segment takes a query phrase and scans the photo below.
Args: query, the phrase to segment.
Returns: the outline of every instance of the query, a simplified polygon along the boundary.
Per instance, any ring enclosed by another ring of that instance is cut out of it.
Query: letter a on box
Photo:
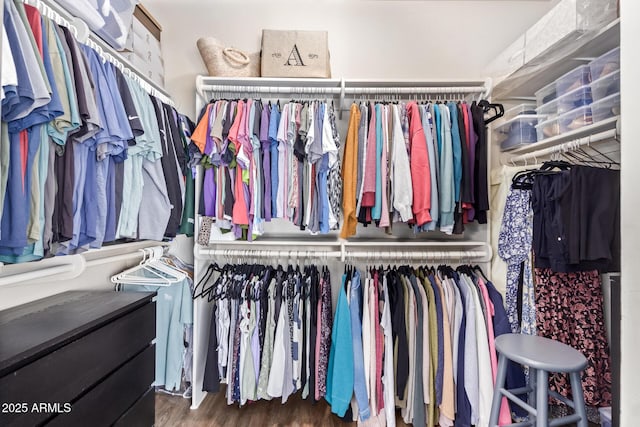
[[[293,48],[291,51],[287,61],[284,65],[287,66],[305,66],[296,44],[294,44]]]

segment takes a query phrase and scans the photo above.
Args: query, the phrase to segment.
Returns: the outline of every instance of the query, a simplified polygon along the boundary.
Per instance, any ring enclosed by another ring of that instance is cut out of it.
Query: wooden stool
[[[498,369],[489,422],[490,427],[497,427],[501,401],[505,397],[520,406],[530,414],[529,421],[514,424],[510,426],[525,426],[536,427],[559,426],[573,423],[577,423],[578,427],[587,427],[588,423],[580,374],[587,365],[587,360],[580,352],[565,344],[549,339],[541,337],[521,334],[506,334],[497,337],[495,341],[496,349],[499,353]],[[518,389],[508,390],[504,387],[509,359],[529,367],[529,386]],[[548,389],[548,378],[549,372],[568,373],[570,378],[573,402],[556,392]],[[558,419],[548,420],[548,399],[549,395],[573,408],[575,413]],[[528,404],[516,396],[526,393],[530,396]]]

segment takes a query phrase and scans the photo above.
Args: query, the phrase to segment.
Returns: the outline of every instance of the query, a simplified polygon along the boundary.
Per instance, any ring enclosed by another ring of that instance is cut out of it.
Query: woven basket
[[[260,52],[248,54],[238,49],[230,47],[224,47],[220,41],[212,37],[205,37],[197,40],[197,46],[210,76],[225,77],[260,77]]]

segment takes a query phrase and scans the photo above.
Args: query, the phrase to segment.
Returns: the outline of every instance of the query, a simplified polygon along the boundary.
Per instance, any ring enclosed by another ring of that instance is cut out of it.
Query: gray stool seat
[[[541,369],[552,372],[560,372],[564,373],[584,370],[587,365],[587,359],[583,354],[571,347],[559,342],[543,337],[520,334],[504,334],[496,338],[495,343],[496,349],[499,353],[503,353],[511,360],[535,369]]]
[[[587,365],[587,360],[580,352],[565,344],[546,338],[521,334],[504,334],[495,339],[496,350],[499,354],[498,367],[489,423],[489,427],[497,427],[501,403],[504,397],[529,412],[529,420],[511,426],[552,427],[576,423],[580,427],[587,427],[588,424],[580,374]],[[507,368],[509,360],[525,365],[529,367],[529,383],[526,387],[510,390],[505,388]],[[568,373],[570,381],[573,401],[548,388],[548,376],[550,372]],[[549,395],[563,402],[574,409],[574,414],[551,420],[548,419],[548,401]],[[528,402],[521,400],[520,395],[528,395]]]

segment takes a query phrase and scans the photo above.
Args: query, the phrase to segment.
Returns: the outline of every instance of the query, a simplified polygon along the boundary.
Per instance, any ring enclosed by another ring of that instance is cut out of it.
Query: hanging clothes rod
[[[485,90],[484,86],[480,87],[472,86],[426,87],[346,87],[344,92],[348,95],[357,95],[364,94],[383,95],[406,94],[406,95],[421,94],[468,94],[483,93]]]
[[[28,4],[38,9],[41,14],[59,24],[69,28],[79,42],[87,45],[98,52],[103,59],[110,62],[120,69],[123,73],[131,77],[147,92],[172,106],[176,106],[167,91],[156,83],[138,71],[134,65],[123,57],[121,53],[117,51],[92,32],[89,31],[85,23],[73,16],[61,6],[52,0],[23,0],[25,4]],[[79,35],[84,32],[89,32],[88,40],[81,40]],[[81,30],[79,26],[86,27]]]
[[[342,94],[349,95],[389,95],[404,94],[408,95],[431,94],[467,94],[484,92],[484,87],[381,87],[345,87],[344,89],[337,87],[317,87],[311,86],[307,87],[289,86],[246,86],[207,85],[199,87],[201,92],[220,93],[249,93],[272,94],[276,95],[283,94],[336,95]]]
[[[1,277],[0,278],[0,287],[12,285],[58,275],[66,273],[74,273],[81,274],[77,271],[85,269],[83,265],[79,267],[73,263],[69,263],[56,266],[48,267],[22,273]]]
[[[0,269],[0,287],[15,285],[21,283],[47,278],[58,281],[63,280],[70,280],[83,274],[87,268],[126,261],[138,260],[144,257],[142,250],[151,246],[149,245],[168,247],[168,243],[162,242],[141,241],[132,243],[107,246],[100,249],[90,250],[84,253],[44,259],[36,262],[30,263],[7,265],[2,265]]]
[[[340,250],[276,250],[254,247],[246,247],[242,249],[225,249],[219,248],[211,249],[201,248],[198,253],[199,257],[262,258],[306,258],[328,260],[339,260],[343,263],[347,260],[400,260],[404,259],[419,260],[456,260],[467,259],[479,262],[489,262],[492,257],[492,249],[488,244],[475,242],[397,242],[385,244],[378,242],[344,242],[336,244],[325,243],[321,245],[308,244],[318,248],[323,246],[328,248],[338,246]],[[305,243],[299,242],[289,246],[297,245],[305,247]],[[271,242],[270,245],[279,247],[286,246]],[[406,250],[411,247],[422,250]],[[355,249],[349,249],[350,244]],[[470,250],[460,250],[466,247]],[[372,247],[368,250],[363,248]],[[477,249],[482,246],[482,250]]]
[[[335,88],[329,87],[298,87],[258,86],[236,86],[214,85],[208,85],[200,89],[203,91],[213,93],[254,93],[279,95],[298,94],[321,95],[337,95],[341,93],[341,89],[339,87]]]
[[[325,79],[254,78],[236,78],[210,77],[201,75],[196,77],[196,90],[201,99],[206,102],[216,94],[249,94],[294,95],[311,95],[339,97],[338,109],[342,112],[348,108],[346,101],[346,96],[373,95],[384,95],[388,96],[411,95],[479,95],[479,98],[489,98],[492,88],[492,80],[489,78],[483,81],[403,81],[383,80],[379,81],[369,80]]]
[[[396,260],[400,261],[404,260],[417,261],[456,261],[461,263],[466,261],[485,262],[490,262],[491,256],[485,251],[387,251],[389,252],[381,251],[372,252],[364,251],[346,251],[346,261],[353,260],[384,261]]]
[[[211,258],[236,258],[244,260],[255,258],[264,259],[268,258],[275,259],[309,259],[351,261],[361,260],[374,261],[406,260],[417,261],[455,261],[462,262],[466,260],[478,262],[489,262],[491,258],[490,254],[485,251],[371,251],[302,251],[294,250],[288,251],[284,250],[272,251],[258,250],[218,249],[204,251]]]
[[[614,139],[618,139],[619,135],[616,129],[611,129],[609,130],[597,133],[543,149],[520,155],[510,157],[507,161],[515,165],[517,162],[526,162],[530,160],[537,161],[538,158],[544,158],[553,154],[560,154],[576,150],[584,146],[588,146],[593,143]]]
[[[259,250],[221,249],[204,250],[203,253],[210,257],[237,258],[243,259],[260,258],[268,258],[279,259],[283,258],[296,259],[318,259],[325,260],[340,259],[342,255],[342,251],[308,251],[290,250],[292,251],[280,250],[275,251],[269,250]]]

